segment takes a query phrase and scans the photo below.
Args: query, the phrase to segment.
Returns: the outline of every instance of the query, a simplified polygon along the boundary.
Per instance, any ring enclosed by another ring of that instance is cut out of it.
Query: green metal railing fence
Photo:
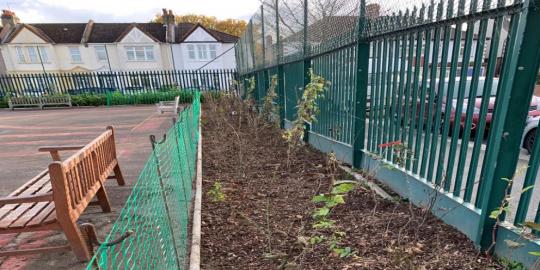
[[[522,150],[523,138],[531,138],[524,131],[526,124],[538,127],[532,116],[540,110],[535,97],[531,100],[540,62],[540,37],[536,29],[540,23],[540,0],[422,0],[392,1],[370,0],[263,0],[260,8],[252,17],[245,32],[236,45],[236,53],[241,86],[245,87],[248,79],[255,78],[257,88],[255,98],[261,101],[268,85],[270,71],[278,76],[278,90],[282,127],[288,128],[296,116],[296,105],[304,87],[309,80],[309,69],[331,82],[327,92],[319,101],[320,113],[306,134],[310,143],[321,150],[335,152],[339,158],[359,168],[370,168],[370,163],[385,162],[395,170],[381,169],[376,176],[397,192],[423,206],[437,190],[439,195],[433,212],[471,238],[481,249],[491,246],[494,221],[489,214],[502,203],[508,182],[502,179],[513,179],[512,198],[502,226],[497,230],[495,253],[531,265],[538,259],[527,252],[540,250],[539,239],[525,239],[515,232],[527,221],[540,221],[540,187],[520,191],[537,183],[540,160],[540,143],[534,141],[530,157]],[[397,140],[409,149],[410,158],[387,151],[383,145]],[[510,249],[503,240],[510,239],[524,244],[518,249]],[[527,168],[524,174],[515,173],[522,166]]]
[[[199,138],[198,132],[200,111],[200,92],[195,92],[194,102],[182,111],[162,139],[151,138],[153,149],[134,186],[131,194],[103,244],[97,250],[87,269],[185,269],[189,258],[188,227],[191,198],[192,182],[195,177],[197,146]],[[109,246],[107,243],[127,233],[132,232],[130,236],[116,245]]]
[[[234,82],[237,78],[237,72],[232,69],[222,69],[218,70],[173,70],[139,71],[88,72],[72,73],[58,73],[14,74],[0,75],[0,96],[36,96],[56,94],[70,94],[74,95],[87,93],[104,94],[114,91],[119,91],[123,94],[134,94],[163,91],[173,88],[180,88],[184,89],[195,88],[204,91],[220,90],[228,91],[234,88]]]

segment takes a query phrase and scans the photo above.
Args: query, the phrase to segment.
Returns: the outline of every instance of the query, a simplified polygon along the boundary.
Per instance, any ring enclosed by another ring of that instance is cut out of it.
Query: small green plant
[[[253,110],[255,105],[255,102],[253,94],[256,87],[255,77],[252,76],[252,77],[247,80],[247,89],[245,99],[247,105],[249,110]]]
[[[261,114],[262,119],[266,121],[272,121],[279,124],[279,113],[278,108],[275,101],[277,97],[276,89],[278,82],[278,78],[276,74],[271,77],[270,85],[266,95],[264,99]]]
[[[325,236],[319,235],[315,235],[317,236],[314,236],[310,238],[309,239],[309,244],[314,245],[315,245],[319,244],[325,240]]]
[[[305,129],[305,124],[315,122],[319,111],[317,103],[318,98],[323,97],[328,84],[328,82],[323,77],[316,75],[310,68],[310,83],[305,88],[301,98],[297,106],[297,118],[292,122],[292,127],[283,133],[283,137],[288,144],[287,157],[287,163],[290,167],[290,162],[291,154],[295,152],[296,148],[303,144],[303,141]]]
[[[511,188],[513,183],[513,179],[507,178],[501,178],[501,181],[506,181],[506,186],[504,196],[501,201],[499,206],[494,209],[490,212],[489,218],[494,219],[495,223],[492,230],[492,242],[490,246],[486,250],[485,254],[490,254],[492,250],[496,244],[496,233],[498,228],[501,224],[505,215],[510,211],[510,202],[512,198],[511,193]],[[519,175],[526,171],[528,167],[527,166],[518,169],[515,175]],[[520,195],[528,191],[534,187],[533,185],[523,188],[519,194]]]
[[[503,269],[512,270],[526,270],[527,268],[521,263],[514,261],[509,260],[505,258],[499,258],[498,260],[500,264],[505,268]]]
[[[214,183],[207,193],[207,194],[212,202],[223,202],[225,199],[225,194],[223,193],[221,184],[219,181],[215,181]]]
[[[342,247],[341,244],[342,240],[346,235],[346,233],[338,230],[336,230],[336,221],[329,218],[332,209],[338,205],[345,203],[345,195],[349,192],[354,189],[357,183],[353,181],[339,181],[334,184],[331,191],[328,193],[316,195],[312,198],[312,202],[322,205],[314,210],[312,216],[315,221],[311,228],[318,230],[325,230],[329,229],[332,230],[332,235],[328,242],[328,249],[341,258],[348,257],[354,254],[354,251],[349,247]],[[322,243],[327,237],[320,235],[315,235],[310,238],[309,243],[315,245]]]
[[[342,240],[346,235],[346,233],[341,231],[334,231],[331,238],[329,242],[329,250],[333,252],[333,253],[341,258],[345,258],[350,256],[357,252],[353,251],[351,247],[342,247],[341,244]]]

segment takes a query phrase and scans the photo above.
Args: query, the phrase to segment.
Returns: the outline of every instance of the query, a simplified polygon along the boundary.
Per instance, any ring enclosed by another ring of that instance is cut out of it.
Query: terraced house
[[[232,69],[236,67],[234,51],[234,43],[239,38],[198,24],[184,23],[175,24],[173,11],[163,10],[164,23],[100,23],[90,20],[86,23],[65,23],[29,24],[20,22],[14,12],[4,9],[1,18],[2,26],[0,30],[0,73],[80,72],[87,71],[175,70],[198,69],[204,65],[203,69]]]

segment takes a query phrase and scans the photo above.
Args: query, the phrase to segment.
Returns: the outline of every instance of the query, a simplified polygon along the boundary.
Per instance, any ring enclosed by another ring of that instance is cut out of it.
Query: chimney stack
[[[1,21],[3,27],[13,27],[17,24],[19,23],[19,18],[14,14],[16,13],[10,10],[2,10]]]
[[[175,16],[172,11],[173,10],[168,10],[164,8],[162,9],[163,13],[162,16],[163,20],[163,24],[166,28],[166,42],[169,43],[174,43],[175,41]]]
[[[375,3],[370,3],[372,4],[367,4],[365,8],[366,12],[366,17],[369,19],[373,19],[379,17],[380,15],[381,6],[380,5]]]

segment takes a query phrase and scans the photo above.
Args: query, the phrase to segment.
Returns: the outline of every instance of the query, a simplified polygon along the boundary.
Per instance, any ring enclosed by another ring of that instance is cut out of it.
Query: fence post
[[[492,236],[495,220],[490,218],[490,213],[500,205],[505,196],[505,191],[508,183],[500,178],[513,179],[519,157],[521,137],[524,129],[529,107],[523,105],[530,103],[540,62],[540,36],[536,29],[540,23],[540,0],[524,1],[524,10],[518,23],[516,22],[520,15],[516,14],[512,15],[510,30],[513,35],[507,40],[507,49],[510,57],[505,62],[501,77],[503,84],[498,90],[491,130],[487,144],[489,146],[486,153],[485,166],[492,166],[496,164],[495,169],[486,171],[486,174],[482,173],[479,190],[477,204],[482,211],[476,243],[485,251],[493,242]]]
[[[278,79],[277,86],[278,94],[279,110],[280,128],[283,129],[285,128],[285,101],[286,101],[284,85],[284,75],[283,66],[280,62],[281,54],[282,53],[281,46],[280,37],[279,18],[278,13],[279,15],[279,0],[275,0],[275,12],[276,34],[276,52],[277,74]]]
[[[356,76],[355,103],[355,109],[353,147],[353,167],[360,168],[362,164],[364,143],[365,139],[365,124],[368,83],[369,64],[370,44],[363,36],[366,17],[366,9],[365,0],[361,0],[359,14],[357,37],[357,57],[356,61],[357,65]]]
[[[311,81],[311,60],[309,47],[308,40],[308,0],[304,0],[303,23],[303,54],[304,62],[303,60],[304,83],[304,89]],[[311,128],[311,123],[304,122],[304,134],[303,138],[304,142],[309,142],[309,135]]]

